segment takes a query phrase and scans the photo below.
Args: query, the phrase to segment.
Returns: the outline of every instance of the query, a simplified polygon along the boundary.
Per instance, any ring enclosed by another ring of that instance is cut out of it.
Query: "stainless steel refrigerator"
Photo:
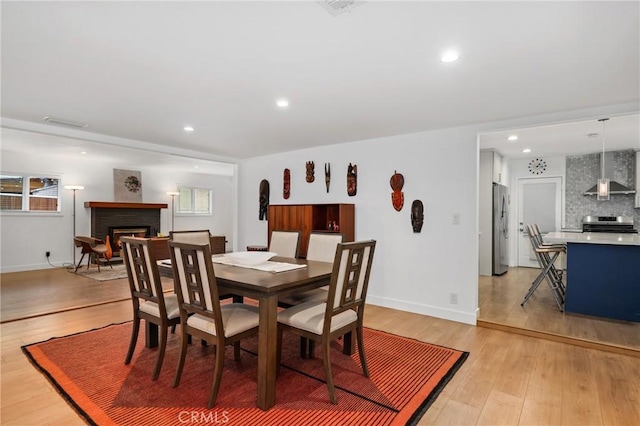
[[[508,226],[509,220],[509,202],[508,187],[493,182],[493,233],[492,256],[492,275],[501,275],[507,272],[508,266],[508,246],[509,230]]]

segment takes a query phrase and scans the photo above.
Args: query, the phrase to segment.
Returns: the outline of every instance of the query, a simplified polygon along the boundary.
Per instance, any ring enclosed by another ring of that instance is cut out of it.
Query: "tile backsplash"
[[[588,215],[613,216],[630,216],[634,218],[636,229],[640,229],[640,209],[634,209],[635,195],[611,195],[609,201],[597,201],[596,196],[584,196],[584,192],[594,186],[601,173],[600,153],[595,153],[578,156],[567,156],[566,161],[565,212],[565,228],[572,229],[582,229],[582,217]],[[613,179],[626,186],[638,190],[635,186],[636,155],[634,150],[613,151],[614,167]]]

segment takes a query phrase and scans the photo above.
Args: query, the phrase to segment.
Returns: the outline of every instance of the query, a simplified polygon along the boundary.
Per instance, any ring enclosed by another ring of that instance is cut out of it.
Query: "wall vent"
[[[89,126],[89,124],[85,123],[80,123],[67,120],[60,119],[48,116],[44,116],[43,119],[46,123],[78,128],[85,128]]]
[[[353,8],[362,4],[365,1],[351,0],[317,0],[317,3],[331,14],[331,15],[336,16],[345,12],[349,12]]]

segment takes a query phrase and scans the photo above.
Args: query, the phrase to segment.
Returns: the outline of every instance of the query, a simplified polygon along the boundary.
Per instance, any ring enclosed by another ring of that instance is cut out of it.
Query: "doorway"
[[[531,224],[537,224],[542,234],[554,231],[559,231],[561,227],[562,209],[562,177],[550,177],[546,178],[518,178],[518,223],[517,266],[539,268],[535,255],[533,254],[526,225]]]

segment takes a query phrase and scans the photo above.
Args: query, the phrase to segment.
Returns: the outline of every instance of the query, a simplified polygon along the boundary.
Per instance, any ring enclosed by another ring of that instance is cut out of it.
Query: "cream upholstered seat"
[[[234,358],[240,361],[240,339],[258,333],[259,316],[257,307],[238,303],[220,305],[218,291],[211,256],[211,250],[208,244],[190,244],[173,241],[169,243],[174,275],[174,284],[177,291],[182,329],[181,350],[173,386],[179,385],[187,350],[188,336],[193,335],[215,345],[214,377],[207,407],[211,408],[215,403],[220,387],[223,369],[225,346],[234,343]]]
[[[196,244],[210,244],[211,235],[209,230],[190,230],[186,231],[170,231],[170,240],[183,243]]]
[[[333,263],[335,256],[337,245],[344,241],[344,235],[340,233],[312,232],[309,237],[309,240],[306,259],[309,261],[316,261],[329,262]],[[320,288],[307,291],[303,293],[289,295],[282,298],[279,301],[280,306],[286,307],[312,301],[319,302],[326,301],[328,285]]]
[[[364,351],[363,340],[363,316],[369,279],[376,242],[371,240],[361,242],[341,243],[337,246],[331,279],[328,292],[328,296],[325,302],[306,302],[281,311],[278,315],[278,356],[280,361],[282,346],[282,335],[284,331],[292,332],[315,342],[321,342],[323,347],[323,360],[325,375],[331,402],[337,404],[331,369],[330,350],[331,341],[349,332],[356,332],[359,355],[364,375],[368,377],[369,373]]]
[[[133,326],[130,344],[125,360],[125,364],[130,364],[138,337],[141,319],[159,326],[159,347],[156,364],[152,375],[153,381],[158,378],[162,365],[166,347],[168,328],[180,323],[177,294],[165,295],[163,291],[156,261],[153,252],[150,248],[150,240],[146,238],[122,237],[121,241],[131,294],[133,306]]]
[[[299,231],[272,231],[269,246],[269,251],[277,253],[279,257],[297,258],[298,256],[300,233]]]
[[[309,260],[327,262],[333,262],[335,257],[336,248],[338,244],[344,242],[344,235],[340,233],[311,232],[309,238],[306,260]]]

